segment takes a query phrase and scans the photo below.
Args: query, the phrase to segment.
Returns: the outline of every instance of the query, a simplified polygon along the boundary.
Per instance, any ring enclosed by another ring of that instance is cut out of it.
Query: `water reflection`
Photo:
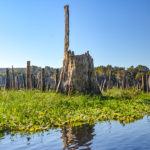
[[[62,134],[63,146],[65,147],[62,149],[67,149],[72,150],[83,147],[84,149],[85,150],[90,150],[90,145],[92,144],[91,140],[92,140],[95,134],[93,133],[94,131],[94,126],[90,125],[84,125],[80,127],[68,127],[68,128],[66,127],[62,128],[61,132]]]
[[[51,129],[51,130],[33,134],[34,135],[28,135],[26,134],[22,135],[18,133],[14,135],[12,135],[8,133],[1,133],[0,131],[0,150],[2,149],[7,150],[27,150],[33,150],[37,149],[46,150],[61,150],[59,149],[68,150],[82,149],[87,150],[96,150],[103,149],[108,150],[112,149],[116,150],[125,149],[131,149],[142,150],[140,149],[149,150],[150,148],[150,141],[149,143],[150,135],[150,116],[145,116],[143,119],[133,122],[135,123],[130,123],[123,125],[119,123],[121,122],[115,121],[109,121],[101,123],[97,123],[94,125],[84,125],[81,127],[67,127],[67,126],[61,129]]]

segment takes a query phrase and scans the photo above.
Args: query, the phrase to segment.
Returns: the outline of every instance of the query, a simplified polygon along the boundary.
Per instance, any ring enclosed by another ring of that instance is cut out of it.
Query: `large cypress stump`
[[[69,7],[68,5],[64,7],[65,9],[65,45],[64,52],[63,67],[61,71],[60,78],[59,82],[57,86],[56,92],[64,92],[69,94],[75,91],[81,92],[85,94],[101,94],[96,77],[94,73],[94,67],[93,60],[88,51],[84,54],[80,55],[74,55],[74,52],[68,51],[69,45]]]

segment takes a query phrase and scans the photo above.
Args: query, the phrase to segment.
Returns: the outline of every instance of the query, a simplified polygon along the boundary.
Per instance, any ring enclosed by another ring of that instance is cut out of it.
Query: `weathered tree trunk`
[[[117,78],[117,87],[119,90],[120,87],[119,80]]]
[[[48,83],[48,92],[50,89],[50,83]]]
[[[10,89],[12,89],[12,81],[10,79]]]
[[[50,77],[48,80],[47,89],[49,92],[51,84],[50,81]]]
[[[37,88],[35,86],[35,77],[32,73],[31,77],[32,83],[32,89],[33,89]]]
[[[136,85],[138,91],[139,88],[140,90],[140,84],[138,79],[137,81],[137,87]]]
[[[108,85],[107,89],[111,89],[112,85],[111,84],[111,74],[112,74],[110,69],[109,76]]]
[[[17,75],[15,78],[15,87],[18,91],[20,88],[19,81],[19,77]]]
[[[7,67],[6,72],[6,82],[5,89],[8,90],[10,89],[10,82],[9,71]]]
[[[12,89],[15,89],[15,78],[13,66],[12,67]]]
[[[102,92],[103,84],[104,80],[102,80],[100,84],[100,89]]]
[[[124,76],[122,80],[122,89],[125,89],[126,87],[126,77]]]
[[[57,68],[56,71],[54,75],[54,79],[55,83],[54,90],[56,91],[59,80],[59,70]]]
[[[20,79],[21,77],[20,84],[20,88],[23,89],[24,88],[23,77],[21,74]]]
[[[37,89],[40,89],[40,85],[41,85],[40,79],[36,79],[38,80],[37,83]]]
[[[27,78],[26,82],[27,80],[26,87],[27,89],[31,89],[32,88],[31,77],[31,70],[30,61],[27,61]]]
[[[145,93],[147,91],[146,86],[146,75],[144,73],[142,76],[142,89]]]
[[[69,45],[69,10],[68,6],[65,6],[65,45],[64,52],[63,67],[61,71],[60,78],[59,82],[57,86],[56,92],[64,92],[68,94],[72,93],[72,92],[76,91],[88,94],[101,94],[96,77],[94,73],[94,66],[92,57],[88,54],[90,53],[88,52],[82,55],[74,55],[74,52],[68,51]]]
[[[41,72],[41,91],[44,92],[45,90],[45,69],[43,68]]]
[[[106,78],[103,83],[102,91],[105,91],[106,89]]]
[[[64,54],[66,54],[67,56],[69,45],[69,6],[67,5],[64,7],[65,11],[65,41]]]
[[[129,87],[129,83],[128,76],[126,76],[125,80],[126,82],[125,83],[126,85],[125,86],[128,91]]]
[[[26,84],[25,75],[23,73],[23,88],[26,89]]]

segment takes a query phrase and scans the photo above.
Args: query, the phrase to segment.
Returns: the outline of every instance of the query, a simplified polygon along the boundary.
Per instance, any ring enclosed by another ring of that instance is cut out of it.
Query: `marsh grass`
[[[150,112],[150,105],[146,102],[150,102],[150,93],[143,93],[139,91],[133,89],[129,90],[124,90],[112,89],[102,94],[104,95],[103,99],[98,96],[93,96],[77,94],[71,96],[67,96],[63,94],[59,94],[48,92],[43,93],[37,90],[29,91],[25,91],[21,90],[17,91],[0,91],[0,132],[9,131],[13,133],[19,132],[22,133],[30,133],[30,134],[44,130],[49,130],[50,128],[54,128],[61,127],[66,125],[77,126],[87,123],[88,124],[93,124],[98,121],[100,122],[108,120],[118,120],[123,124],[133,122],[136,120],[141,119],[144,115],[148,115]]]

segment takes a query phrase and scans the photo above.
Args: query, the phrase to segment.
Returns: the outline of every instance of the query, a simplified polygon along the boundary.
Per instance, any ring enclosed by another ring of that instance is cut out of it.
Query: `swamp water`
[[[143,119],[135,121],[134,123],[127,124],[123,125],[118,122],[119,121],[114,121],[99,123],[95,124],[94,126],[90,125],[84,125],[81,127],[64,128],[60,129],[55,129],[47,131],[41,133],[37,133],[32,135],[24,135],[16,134],[12,136],[8,134],[2,135],[0,137],[0,150],[63,150],[61,149],[68,150],[80,149],[83,150],[91,150],[89,149],[96,150],[150,150],[150,116],[145,116]]]

